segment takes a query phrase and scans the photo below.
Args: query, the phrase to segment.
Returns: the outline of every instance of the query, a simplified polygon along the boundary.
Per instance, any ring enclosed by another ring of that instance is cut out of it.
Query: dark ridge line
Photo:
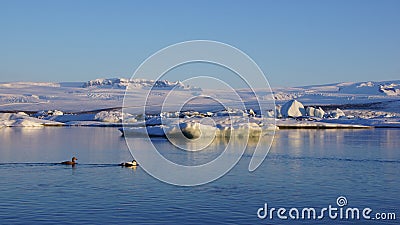
[[[391,100],[389,101],[384,101],[368,103],[364,103],[348,104],[341,104],[323,105],[305,105],[307,106],[320,107],[325,110],[333,110],[337,108],[344,109],[382,109],[382,107],[377,107],[380,105],[385,103],[389,103],[396,102],[400,101],[400,100]]]
[[[86,111],[72,112],[68,112],[68,113],[80,115],[81,114],[95,114],[102,111],[109,111],[122,109],[124,107],[110,107],[112,108],[107,108],[92,110]]]
[[[18,110],[0,110],[0,113],[14,113],[23,112],[29,115],[33,114],[38,112],[39,111],[34,111]]]

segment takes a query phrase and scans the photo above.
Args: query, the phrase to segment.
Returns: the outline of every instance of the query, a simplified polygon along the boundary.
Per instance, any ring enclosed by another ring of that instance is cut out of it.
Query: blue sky
[[[291,86],[349,81],[386,80],[400,79],[400,1],[382,0],[370,1],[364,0],[304,1],[87,1],[6,1],[0,0],[0,81],[84,81],[100,77],[130,77],[138,65],[157,50],[178,42],[196,39],[208,39],[223,42],[237,47],[252,57],[265,73],[272,86]]]

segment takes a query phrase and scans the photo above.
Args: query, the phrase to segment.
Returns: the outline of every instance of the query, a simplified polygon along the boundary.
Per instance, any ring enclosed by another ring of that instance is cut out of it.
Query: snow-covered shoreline
[[[172,89],[176,92],[177,100],[195,97],[201,94],[210,94],[216,98],[226,98],[228,102],[232,100],[232,105],[238,104],[221,90],[204,90],[179,82],[161,81],[157,82],[139,79],[130,81],[127,79],[116,78],[112,79],[98,79],[86,82],[72,82],[52,83],[28,82],[0,83],[0,127],[31,127],[54,126],[145,127],[152,127],[153,131],[160,125],[156,122],[164,118],[181,117],[180,123],[187,125],[200,118],[210,117],[218,124],[226,114],[254,120],[258,115],[250,108],[243,110],[233,108],[233,112],[226,113],[220,106],[199,102],[191,108],[196,110],[176,112],[163,111],[159,114],[161,102]],[[358,128],[400,128],[400,81],[386,81],[380,82],[342,83],[323,85],[318,85],[290,88],[275,88],[272,93],[277,106],[264,113],[264,116],[274,120],[273,124],[282,129],[303,128],[307,129]],[[153,113],[146,115],[132,113],[128,114],[121,111],[125,90],[128,85],[133,85],[129,92],[130,98],[139,99],[145,98],[144,94],[152,85],[156,85],[150,109]],[[251,105],[254,100],[251,94],[246,94],[249,90],[239,89],[245,105]],[[265,96],[259,96],[267,101],[271,93],[265,91]]]

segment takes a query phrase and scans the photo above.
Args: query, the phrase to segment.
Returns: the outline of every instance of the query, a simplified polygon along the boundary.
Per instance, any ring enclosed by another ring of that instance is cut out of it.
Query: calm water
[[[282,130],[278,132],[272,148],[265,161],[255,172],[249,173],[247,169],[251,156],[247,152],[234,169],[217,181],[197,187],[177,187],[163,183],[153,178],[140,168],[133,169],[116,166],[118,162],[130,160],[130,155],[124,140],[116,128],[58,128],[0,128],[0,224],[123,224],[257,224],[308,223],[313,222],[329,224],[333,222],[327,218],[319,221],[301,220],[280,220],[276,218],[261,220],[257,218],[257,210],[267,202],[270,207],[301,208],[307,207],[322,208],[331,205],[336,206],[336,198],[341,195],[347,198],[348,206],[361,208],[370,207],[375,212],[397,212],[397,221],[384,221],[395,225],[400,219],[400,175],[400,130],[392,129],[358,130]],[[201,154],[187,152],[174,149],[166,140],[156,139],[153,143],[161,148],[162,154],[169,159],[186,164],[195,164],[218,155],[224,146],[224,142],[215,143],[213,149]],[[73,168],[53,163],[69,159],[76,155],[80,164]],[[335,223],[353,223],[362,221],[350,220],[336,220]],[[144,140],[138,139],[138,146]]]

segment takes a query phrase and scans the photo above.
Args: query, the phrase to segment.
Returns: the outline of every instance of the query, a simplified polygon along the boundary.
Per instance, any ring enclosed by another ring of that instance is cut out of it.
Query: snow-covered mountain
[[[279,104],[289,100],[296,99],[308,105],[353,104],[379,102],[393,100],[398,100],[400,97],[400,80],[395,80],[391,81],[379,81],[357,82],[351,82],[328,84],[303,86],[290,88],[275,88],[273,89],[276,102]]]
[[[233,104],[238,104],[236,99],[229,93],[223,90],[207,89],[202,89],[186,85],[178,81],[169,81],[165,80],[159,81],[140,79],[131,80],[122,78],[115,78],[107,79],[103,78],[82,82],[62,82],[58,83],[40,82],[6,82],[0,83],[0,111],[24,111],[61,110],[67,112],[87,111],[100,109],[121,107],[127,85],[131,87],[129,94],[131,99],[137,99],[138,104],[146,98],[145,94],[149,88],[154,87],[150,97],[152,105],[160,105],[173,88],[175,103],[184,102],[188,99],[201,95],[210,96],[215,99],[222,99]],[[295,99],[308,106],[359,104],[366,104],[393,101],[400,101],[400,80],[394,81],[343,83],[316,85],[288,88],[273,88],[274,97],[277,104],[282,105],[287,101]],[[244,102],[251,103],[255,100],[250,90],[237,90]],[[203,107],[208,110],[214,107],[208,98],[203,100],[196,98],[199,102],[196,102],[197,107]],[[271,95],[266,89],[257,93],[265,93],[265,96],[258,96],[263,100],[269,101]],[[392,107],[391,111],[396,111],[396,107]]]
[[[394,81],[376,82],[368,81],[370,82],[348,83],[338,84],[340,94],[341,93],[356,94],[371,94],[369,95],[379,94],[391,96],[400,96],[400,81]]]
[[[84,88],[90,87],[94,87],[109,88],[109,87],[116,88],[125,88],[129,85],[132,88],[151,88],[156,89],[173,90],[171,89],[180,90],[195,90],[200,91],[202,89],[186,85],[179,81],[173,82],[166,80],[160,80],[154,81],[156,80],[136,79],[132,79],[132,80],[124,78],[100,78],[85,82],[82,86]]]
[[[58,83],[42,82],[4,82],[0,83],[0,111],[30,111],[53,110],[57,109],[64,111],[87,111],[108,108],[116,108],[121,107],[126,88],[129,84],[130,90],[130,94],[140,99],[145,99],[144,93],[152,87],[154,98],[164,96],[170,91],[179,92],[179,96],[190,96],[195,92],[202,92],[200,88],[187,85],[179,81],[173,81],[161,80],[157,81],[142,79],[135,79],[131,80],[123,78],[100,78],[84,82],[62,82]]]

